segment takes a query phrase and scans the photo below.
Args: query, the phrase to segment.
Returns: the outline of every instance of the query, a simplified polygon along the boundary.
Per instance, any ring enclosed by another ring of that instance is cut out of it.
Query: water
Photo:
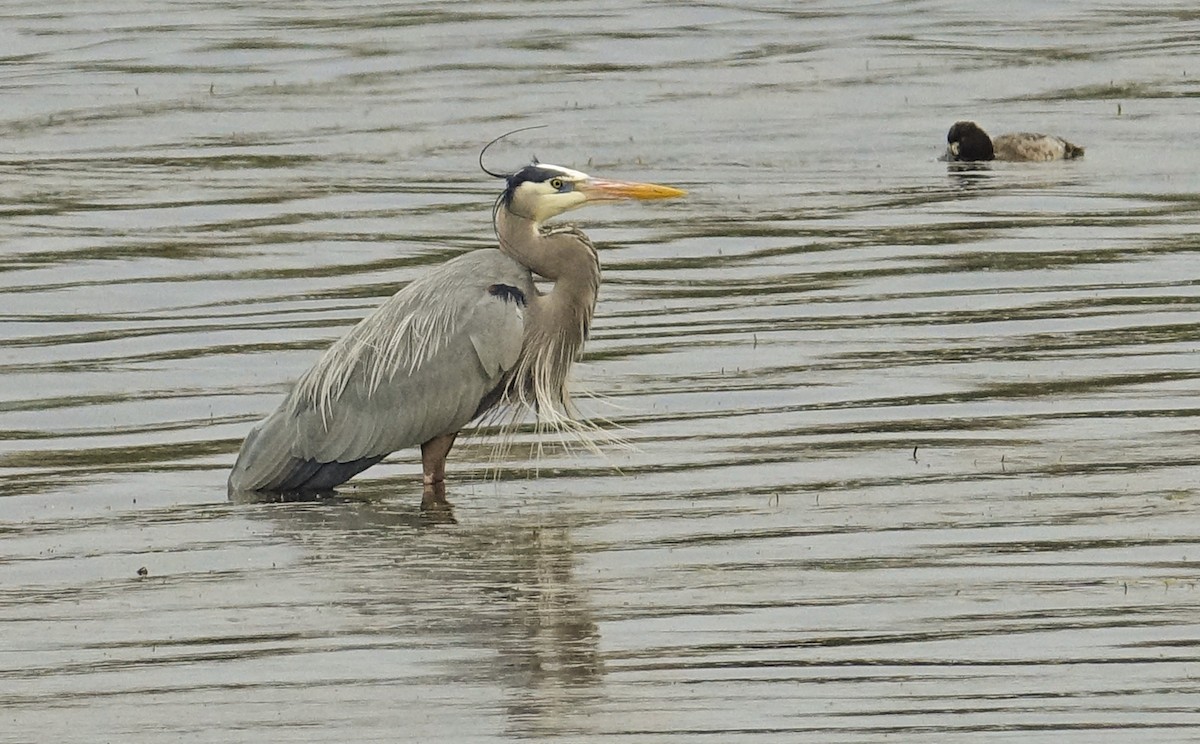
[[[1192,145],[1200,15],[1189,5],[1010,4],[1001,15],[954,3],[775,4],[374,3],[126,3],[52,7],[11,2],[1,11],[0,220],[0,741],[913,741],[1183,741],[1197,736],[1200,538],[1196,529],[1199,162]],[[531,156],[598,174],[688,187],[686,201],[587,208],[576,217],[602,248],[606,279],[581,381],[600,396],[586,408],[625,427],[636,449],[598,458],[547,445],[536,463],[519,447],[495,476],[488,438],[470,437],[451,457],[450,512],[421,512],[417,453],[398,453],[331,500],[286,504],[228,502],[223,482],[242,436],[329,342],[405,282],[457,252],[492,244],[488,210],[498,185],[475,169],[478,147],[506,129],[547,124],[493,150],[492,168],[515,168]],[[1081,162],[955,170],[936,160],[950,123],[972,117],[991,131],[1050,130],[1088,148]]]

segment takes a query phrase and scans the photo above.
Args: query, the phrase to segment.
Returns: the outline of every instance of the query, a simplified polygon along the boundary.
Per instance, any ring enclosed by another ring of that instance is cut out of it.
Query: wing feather
[[[999,135],[993,141],[996,159],[1014,161],[1045,161],[1074,158],[1083,155],[1083,149],[1058,136],[1026,132]]]
[[[509,296],[488,291],[499,281],[528,295],[536,291],[528,271],[497,250],[472,251],[450,261],[402,289],[327,350],[315,366],[303,375],[281,406],[248,435],[229,483],[232,490],[271,490],[297,476],[304,463],[348,463],[383,456],[398,449],[418,445],[438,435],[458,431],[470,421],[482,401],[516,364],[524,335],[525,307]]]
[[[514,336],[523,334],[524,322],[524,310],[520,307],[516,307],[514,312],[506,312],[495,317],[495,323],[491,323],[486,331],[481,328],[470,333],[469,338],[476,355],[486,374],[494,376],[511,369],[515,366],[520,353],[520,345],[509,344],[505,341]]]

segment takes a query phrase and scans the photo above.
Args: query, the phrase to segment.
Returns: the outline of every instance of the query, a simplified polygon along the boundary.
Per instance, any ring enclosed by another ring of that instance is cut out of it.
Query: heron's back
[[[251,431],[243,444],[229,480],[229,491],[328,491],[398,449],[419,445],[439,435],[457,432],[481,411],[481,404],[502,383],[520,354],[525,321],[525,304],[536,291],[528,269],[496,250],[487,248],[456,257],[400,290],[329,348],[299,380],[278,408]]]

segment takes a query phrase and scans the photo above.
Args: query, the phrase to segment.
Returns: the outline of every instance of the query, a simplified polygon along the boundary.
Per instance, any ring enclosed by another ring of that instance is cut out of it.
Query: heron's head
[[[535,162],[506,177],[507,184],[499,202],[512,213],[539,223],[589,202],[607,200],[636,199],[643,200],[669,198],[685,195],[684,191],[670,187],[653,184],[597,179],[579,171],[559,166]]]

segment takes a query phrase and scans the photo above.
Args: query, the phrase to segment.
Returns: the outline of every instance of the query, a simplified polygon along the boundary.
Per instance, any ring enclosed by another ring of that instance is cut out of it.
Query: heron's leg
[[[422,521],[428,524],[456,524],[453,507],[446,498],[444,481],[432,484],[424,484],[423,489],[423,495],[420,509]]]
[[[421,445],[421,449],[423,465],[423,482],[428,485],[443,482],[445,478],[446,459],[454,443],[457,432],[449,434],[437,436]]]

